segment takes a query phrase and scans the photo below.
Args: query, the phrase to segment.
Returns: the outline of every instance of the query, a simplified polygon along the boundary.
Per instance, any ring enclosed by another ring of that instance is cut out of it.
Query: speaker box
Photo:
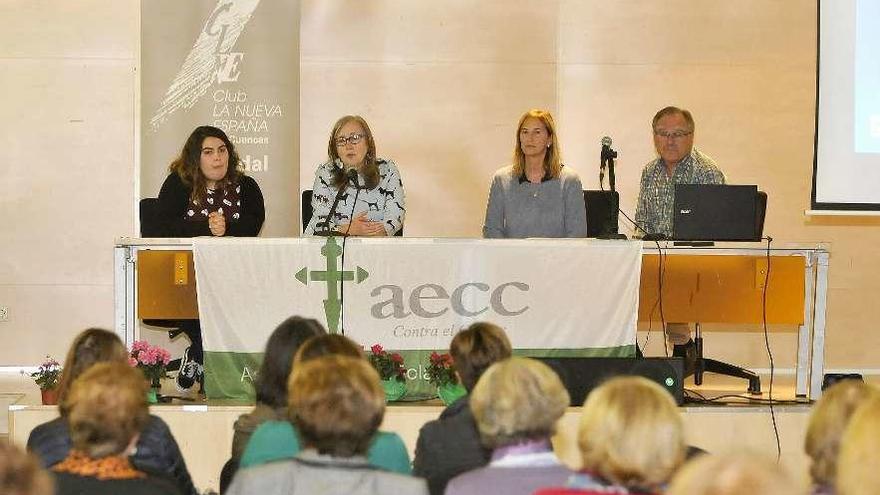
[[[564,358],[537,358],[552,368],[560,377],[570,395],[572,406],[580,407],[591,390],[598,386],[607,379],[618,376],[641,376],[656,382],[673,396],[677,404],[682,405],[684,396],[683,377],[683,358],[631,358],[568,357]]]

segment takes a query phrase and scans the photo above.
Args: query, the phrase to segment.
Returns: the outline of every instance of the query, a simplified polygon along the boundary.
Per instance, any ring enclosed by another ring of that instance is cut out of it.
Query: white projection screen
[[[815,152],[812,195],[812,209],[817,210],[880,210],[880,0],[819,0],[818,5],[819,36],[818,41],[818,81]]]

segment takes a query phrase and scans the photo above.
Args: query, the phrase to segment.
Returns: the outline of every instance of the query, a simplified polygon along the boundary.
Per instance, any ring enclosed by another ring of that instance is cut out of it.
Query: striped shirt
[[[635,236],[640,237],[647,233],[663,234],[668,238],[672,238],[675,184],[726,184],[725,176],[712,158],[694,148],[691,153],[675,166],[673,174],[670,176],[662,159],[658,158],[647,164],[642,171],[635,221],[638,226]]]

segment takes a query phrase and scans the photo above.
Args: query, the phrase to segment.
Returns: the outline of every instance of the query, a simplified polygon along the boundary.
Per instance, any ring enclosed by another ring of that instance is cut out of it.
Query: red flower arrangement
[[[405,375],[406,371],[403,357],[397,353],[390,353],[384,350],[381,345],[375,344],[370,349],[370,353],[368,357],[369,362],[378,372],[382,380],[395,380],[401,382],[405,382]]]
[[[439,354],[436,352],[432,352],[429,358],[429,363],[426,370],[428,377],[428,381],[435,386],[439,387],[458,383],[457,377],[453,365],[453,358],[449,353]]]

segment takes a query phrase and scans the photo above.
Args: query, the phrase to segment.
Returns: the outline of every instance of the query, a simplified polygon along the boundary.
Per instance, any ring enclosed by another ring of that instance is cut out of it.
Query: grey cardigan
[[[530,182],[523,177],[513,177],[511,165],[498,170],[495,174],[490,189],[483,231],[484,238],[516,238],[539,237],[547,238],[586,237],[586,214],[581,181],[576,173],[568,167],[563,167],[558,177],[554,178],[545,177],[541,183],[535,184]]]
[[[313,449],[307,449],[291,460],[273,462],[239,470],[233,482],[227,491],[227,495],[247,495],[252,494],[271,495],[428,495],[426,482],[422,479],[381,470],[370,465],[365,457],[339,458],[320,455]]]

